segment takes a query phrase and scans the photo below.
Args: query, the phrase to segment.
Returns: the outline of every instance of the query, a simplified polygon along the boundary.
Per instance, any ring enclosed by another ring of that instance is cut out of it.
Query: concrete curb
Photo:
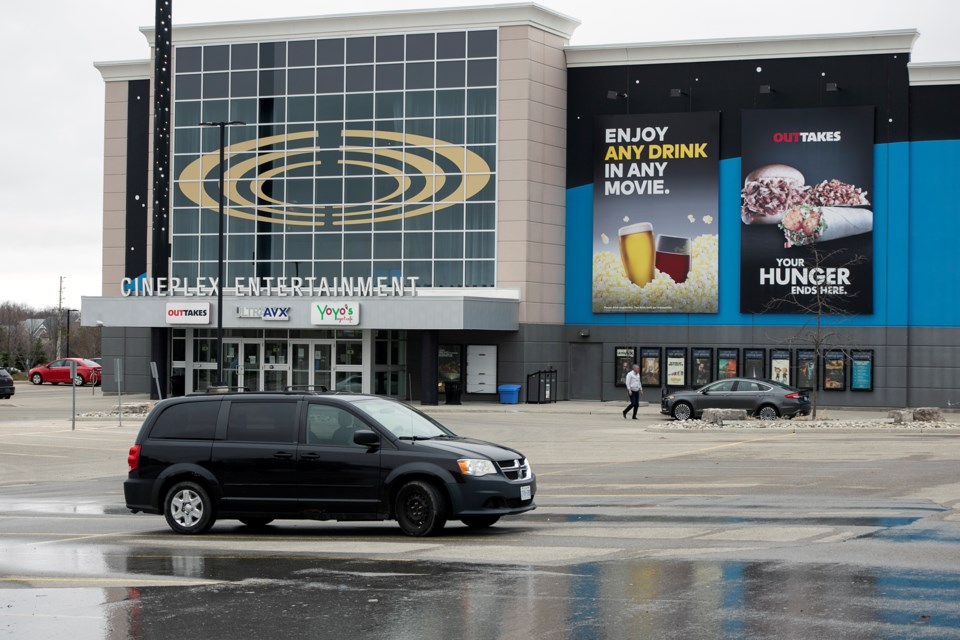
[[[807,433],[854,434],[871,433],[869,434],[886,433],[928,435],[934,434],[960,436],[960,425],[952,425],[948,427],[911,429],[899,426],[853,427],[836,427],[784,428],[744,427],[689,429],[681,429],[654,427],[647,427],[643,430],[652,433],[692,433],[696,432],[709,433],[753,433],[760,432],[785,434],[789,433],[798,434]]]

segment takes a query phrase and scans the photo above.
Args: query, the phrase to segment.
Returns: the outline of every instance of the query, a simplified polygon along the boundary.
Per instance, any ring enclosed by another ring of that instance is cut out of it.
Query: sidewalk
[[[627,405],[626,401],[596,401],[571,400],[540,404],[504,404],[494,401],[470,401],[455,405],[442,403],[435,405],[422,405],[418,400],[408,403],[432,415],[469,414],[493,413],[498,414],[515,414],[594,415],[617,417]],[[818,407],[817,420],[861,421],[866,420],[889,420],[888,413],[894,408],[830,407]],[[78,407],[78,414],[94,411],[115,411],[117,406],[117,396],[99,396],[94,400],[85,402],[83,408]],[[123,396],[124,414],[131,413],[133,408],[152,407],[157,401],[150,401],[148,394],[131,394]],[[638,412],[647,420],[670,421],[670,417],[659,414],[659,402],[641,401]],[[943,409],[944,421],[960,424],[960,411]],[[80,419],[97,419],[92,416],[86,416]],[[795,420],[803,421],[810,418],[800,417]]]
[[[627,401],[583,401],[574,400],[543,404],[501,404],[493,402],[469,402],[458,405],[422,405],[418,402],[411,402],[412,405],[430,414],[471,413],[561,414],[580,415],[604,415],[615,416],[623,411]],[[818,407],[817,420],[838,420],[849,421],[872,420],[888,420],[889,408],[833,407]],[[640,413],[649,418],[655,415],[664,421],[672,420],[669,416],[659,414],[659,402],[640,402]],[[943,409],[944,421],[960,423],[960,413]],[[798,417],[799,421],[808,420],[808,417]]]

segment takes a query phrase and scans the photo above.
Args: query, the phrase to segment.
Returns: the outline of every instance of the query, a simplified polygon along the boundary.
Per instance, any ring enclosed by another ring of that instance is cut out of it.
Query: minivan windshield
[[[416,440],[456,435],[453,432],[431,418],[401,403],[377,398],[371,398],[355,401],[354,405],[379,423],[398,438]]]

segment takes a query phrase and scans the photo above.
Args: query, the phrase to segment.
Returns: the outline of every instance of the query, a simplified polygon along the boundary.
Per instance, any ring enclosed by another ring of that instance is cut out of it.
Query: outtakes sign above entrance
[[[166,324],[171,325],[206,325],[210,323],[210,303],[204,302],[200,303],[170,303],[166,304]]]

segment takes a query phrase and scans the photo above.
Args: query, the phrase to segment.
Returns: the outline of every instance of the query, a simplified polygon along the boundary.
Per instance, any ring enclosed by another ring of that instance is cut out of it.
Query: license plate
[[[532,498],[531,485],[520,486],[520,500],[529,500]]]

